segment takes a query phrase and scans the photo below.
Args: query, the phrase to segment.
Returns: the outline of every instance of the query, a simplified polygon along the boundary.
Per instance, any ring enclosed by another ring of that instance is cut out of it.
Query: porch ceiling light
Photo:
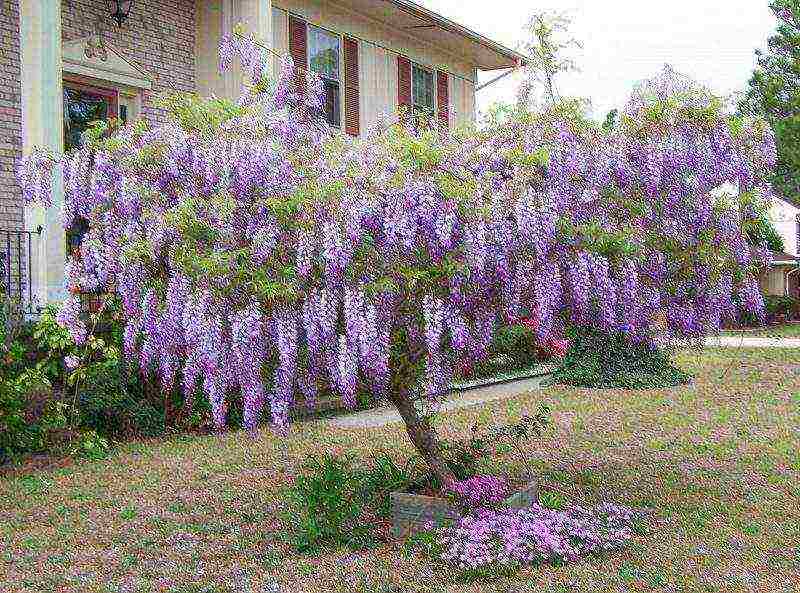
[[[117,22],[118,26],[122,27],[124,23],[127,19],[130,13],[134,0],[106,0],[106,3],[113,19]]]

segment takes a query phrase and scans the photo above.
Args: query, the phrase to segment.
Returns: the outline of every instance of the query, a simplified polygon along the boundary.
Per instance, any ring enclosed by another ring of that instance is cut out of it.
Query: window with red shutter
[[[313,25],[308,25],[308,69],[320,77],[323,85],[324,99],[322,114],[332,127],[342,128],[342,82],[343,78],[342,57],[342,37],[337,34]]]
[[[307,26],[306,22],[293,16],[289,16],[289,50],[294,62],[296,70],[296,78],[299,92],[305,92],[305,75],[307,64]]]
[[[449,127],[449,78],[447,73],[442,71],[437,71],[437,96],[438,116],[441,124],[446,127]]]
[[[352,38],[344,37],[344,94],[345,116],[345,132],[353,136],[358,136],[360,133],[360,99],[359,76],[359,51],[358,42]]]
[[[411,61],[402,56],[398,56],[398,106],[407,108],[411,107],[412,100],[411,77]]]

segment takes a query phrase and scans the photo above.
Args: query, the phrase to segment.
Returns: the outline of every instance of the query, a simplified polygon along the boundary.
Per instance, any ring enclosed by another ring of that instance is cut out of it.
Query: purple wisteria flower
[[[535,313],[537,339],[544,344],[562,344],[569,323],[654,343],[703,336],[743,310],[764,314],[754,275],[764,254],[748,249],[743,226],[770,206],[769,182],[776,157],[774,135],[763,121],[730,116],[711,93],[669,70],[640,86],[624,108],[624,124],[605,131],[578,116],[561,113],[528,114],[472,134],[453,134],[439,126],[417,130],[386,120],[358,140],[330,127],[321,116],[322,83],[314,74],[299,76],[289,55],[276,81],[267,81],[266,55],[253,36],[236,32],[220,41],[221,66],[240,60],[250,82],[240,102],[198,104],[158,126],[126,125],[110,140],[101,139],[63,157],[35,149],[24,158],[18,173],[26,203],[51,207],[51,181],[60,170],[64,176],[64,227],[88,222],[87,240],[68,266],[69,291],[115,288],[122,303],[124,354],[168,390],[182,388],[187,401],[202,391],[210,403],[216,428],[225,429],[230,403],[243,401],[245,426],[252,430],[266,417],[284,433],[299,395],[312,407],[321,393],[336,393],[352,408],[362,392],[378,398],[421,393],[435,399],[447,390],[454,367],[470,368],[487,357],[499,323]],[[57,318],[80,345],[89,337],[78,294],[70,294]],[[736,188],[725,198],[714,193],[723,185]],[[186,112],[201,114],[202,124],[187,120]]]

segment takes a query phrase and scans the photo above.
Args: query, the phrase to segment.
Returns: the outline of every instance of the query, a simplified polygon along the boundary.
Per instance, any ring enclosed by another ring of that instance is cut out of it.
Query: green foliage
[[[534,331],[529,327],[523,324],[502,325],[496,331],[489,349],[489,355],[487,359],[470,368],[461,370],[461,378],[484,377],[493,377],[503,373],[510,373],[530,369],[533,365],[550,359],[550,354],[541,347]]]
[[[0,325],[3,329],[0,342],[0,359],[3,373],[0,377],[0,463],[33,453],[64,453],[84,458],[99,459],[106,455],[112,441],[141,436],[147,437],[163,434],[167,425],[166,408],[170,403],[168,396],[152,402],[145,380],[129,373],[121,357],[122,331],[112,312],[95,320],[102,326],[101,336],[90,336],[84,345],[78,347],[65,329],[55,321],[55,307],[47,307],[35,322],[11,323],[6,320],[15,313],[7,302],[0,310]],[[186,422],[200,424],[204,410],[201,403]],[[65,357],[72,357],[80,362],[76,368],[68,369],[65,364]]]
[[[789,296],[765,296],[765,309],[767,320],[772,321],[779,317],[785,317],[790,319],[796,317],[800,317],[800,298]]]
[[[173,93],[167,96],[159,98],[157,105],[170,113],[178,124],[186,131],[207,135],[213,133],[224,123],[244,113],[244,108],[238,106],[232,101],[222,98],[204,99],[194,94],[182,93]]]
[[[0,464],[27,453],[39,453],[47,450],[56,442],[59,432],[67,427],[66,407],[63,403],[53,399],[49,386],[42,384],[31,384],[28,376],[23,374],[13,379],[0,379]]]
[[[655,348],[649,345],[633,343],[622,334],[608,335],[597,332],[581,330],[572,332],[572,345],[561,365],[554,374],[554,380],[559,383],[580,387],[595,388],[648,389],[687,385],[691,380],[690,375],[675,366],[667,351]]]
[[[559,511],[564,509],[567,502],[565,497],[561,492],[547,490],[539,493],[538,498],[540,504],[545,508]]]
[[[428,530],[421,530],[413,534],[404,541],[403,546],[403,552],[408,558],[416,553],[428,558],[440,558],[443,551],[441,540],[436,528]]]
[[[92,460],[101,460],[107,458],[110,448],[110,444],[108,440],[102,437],[94,431],[89,431],[81,433],[72,443],[70,447],[70,455],[77,458],[82,458]]]
[[[778,20],[778,28],[774,35],[769,38],[767,51],[756,50],[758,64],[749,82],[749,87],[739,107],[743,113],[765,116],[775,132],[778,159],[773,182],[777,190],[791,200],[797,201],[800,196],[800,83],[800,4],[795,0],[772,0],[770,7]]]
[[[163,434],[165,429],[165,419],[164,410],[156,408],[152,403],[146,400],[139,383],[124,384],[124,371],[121,367],[124,363],[117,358],[86,367],[83,379],[77,386],[76,396],[77,412],[80,416],[78,424],[83,428],[108,438],[120,439],[139,436],[151,437]]]
[[[764,215],[747,224],[745,228],[748,240],[752,245],[757,246],[766,245],[768,249],[774,252],[783,252],[785,248],[783,239],[778,233],[769,219]]]
[[[374,522],[366,518],[371,516],[386,517],[389,513],[389,493],[408,484],[409,478],[399,466],[387,456],[379,456],[367,470],[359,468],[353,455],[327,454],[309,457],[294,482],[286,491],[290,509],[285,515],[291,529],[287,538],[296,551],[307,554],[316,554],[325,549],[345,547],[352,549],[362,549],[370,546],[374,541]]]
[[[607,114],[605,119],[603,123],[603,128],[607,130],[612,130],[617,124],[619,116],[619,111],[616,109],[611,109]]]

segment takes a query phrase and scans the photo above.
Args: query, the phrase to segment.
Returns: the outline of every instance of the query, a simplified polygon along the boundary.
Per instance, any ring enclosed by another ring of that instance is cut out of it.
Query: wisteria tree
[[[606,130],[565,109],[519,115],[503,125],[468,135],[386,121],[357,141],[328,128],[320,117],[319,81],[310,76],[300,93],[288,58],[278,81],[269,83],[261,54],[251,37],[227,38],[222,47],[225,63],[238,53],[253,81],[238,104],[174,99],[170,123],[151,129],[142,123],[126,127],[107,139],[97,133],[81,150],[61,158],[38,150],[25,159],[19,175],[29,201],[48,207],[53,168],[63,168],[66,190],[64,225],[82,216],[89,228],[79,257],[68,262],[68,281],[73,291],[115,286],[124,307],[126,356],[159,377],[164,390],[182,389],[188,399],[201,389],[210,401],[216,426],[223,429],[232,395],[242,395],[245,426],[254,431],[266,413],[277,431],[286,432],[292,404],[313,405],[320,390],[334,390],[352,407],[360,388],[392,403],[400,413],[411,441],[443,485],[451,479],[435,433],[419,402],[434,401],[447,389],[455,364],[485,357],[497,323],[533,313],[540,340],[558,337],[572,323],[656,344],[675,338],[700,338],[743,308],[760,315],[763,306],[754,277],[759,262],[746,244],[744,231],[770,198],[766,179],[775,160],[773,136],[764,122],[730,117],[717,99],[669,71],[638,88],[615,126]],[[77,296],[64,303],[59,319],[79,342],[87,338]],[[712,190],[727,182],[738,186],[736,195],[716,197]]]

